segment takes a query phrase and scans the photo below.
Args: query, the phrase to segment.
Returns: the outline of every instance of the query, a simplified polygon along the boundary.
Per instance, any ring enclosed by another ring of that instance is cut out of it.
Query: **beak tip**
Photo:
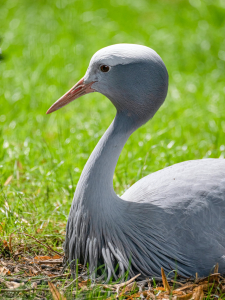
[[[56,110],[51,110],[51,108],[49,108],[46,112],[47,115],[55,111]]]
[[[50,107],[46,112],[47,115],[57,110],[58,109],[54,109],[53,107]]]

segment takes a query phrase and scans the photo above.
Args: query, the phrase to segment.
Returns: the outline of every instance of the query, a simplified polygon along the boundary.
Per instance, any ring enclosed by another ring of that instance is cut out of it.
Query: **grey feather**
[[[121,151],[128,138],[135,130],[154,116],[166,97],[168,86],[168,76],[166,68],[160,57],[152,50],[146,47],[131,45],[114,45],[96,53],[91,62],[84,78],[86,83],[95,81],[92,88],[108,97],[117,109],[116,117],[92,153],[84,168],[76,189],[68,220],[65,244],[65,254],[74,272],[77,260],[81,263],[88,263],[91,274],[95,278],[97,268],[104,263],[107,280],[111,277],[123,276],[128,269],[131,276],[140,271],[143,276],[160,276],[160,268],[163,267],[166,272],[176,269],[181,274],[185,276],[195,275],[196,271],[201,276],[208,275],[213,266],[219,263],[221,273],[225,272],[225,159],[207,159],[188,161],[174,165],[144,177],[127,190],[121,198],[116,195],[113,188],[113,176],[116,164]],[[109,73],[103,73],[99,72],[99,66],[106,63],[111,64]],[[117,273],[113,272],[118,264]]]

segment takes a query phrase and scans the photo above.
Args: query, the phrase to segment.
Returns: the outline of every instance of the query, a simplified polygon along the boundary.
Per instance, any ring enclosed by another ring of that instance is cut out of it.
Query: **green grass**
[[[132,43],[143,44],[156,50],[163,59],[168,69],[170,81],[168,96],[165,103],[154,118],[130,137],[121,155],[115,172],[114,185],[117,194],[121,194],[128,187],[143,176],[172,164],[186,160],[225,156],[225,30],[225,2],[221,0],[192,0],[188,1],[148,0],[131,1],[126,0],[102,1],[86,0],[29,1],[3,0],[0,5],[0,15],[1,25],[0,32],[2,55],[0,65],[0,202],[0,236],[5,240],[14,230],[38,236],[45,236],[52,245],[60,246],[74,191],[80,175],[86,161],[97,142],[108,126],[115,115],[115,110],[111,103],[102,95],[95,93],[83,97],[51,115],[45,115],[46,110],[84,75],[92,55],[100,48],[115,43]],[[7,179],[12,175],[10,184],[3,186]]]
[[[50,105],[64,93],[79,79],[84,75],[90,59],[96,50],[108,45],[122,42],[143,44],[152,47],[161,55],[169,71],[170,81],[169,93],[166,102],[154,118],[131,136],[122,153],[116,169],[114,184],[117,194],[121,193],[129,186],[143,176],[172,164],[189,159],[200,159],[204,157],[223,157],[225,153],[225,84],[225,22],[224,18],[225,6],[223,1],[142,1],[115,1],[111,4],[107,4],[103,1],[38,1],[34,2],[9,0],[2,3],[0,8],[2,49],[0,97],[0,144],[1,217],[2,221],[0,234],[8,235],[16,229],[32,233],[41,228],[43,233],[53,234],[57,230],[61,233],[64,229],[63,225],[66,221],[75,187],[87,159],[99,139],[115,115],[115,109],[105,97],[96,93],[85,96],[59,111],[49,116],[44,114]],[[14,176],[9,185],[3,186],[6,180],[10,175]],[[10,208],[5,208],[5,200]],[[30,226],[22,220],[28,220]]]

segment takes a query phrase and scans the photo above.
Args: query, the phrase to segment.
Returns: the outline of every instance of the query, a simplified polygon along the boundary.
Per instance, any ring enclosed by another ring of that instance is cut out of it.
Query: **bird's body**
[[[140,126],[153,116],[163,102],[166,96],[168,83],[167,71],[160,57],[152,50],[144,46],[124,44],[106,47],[95,54],[84,78],[52,107],[49,112],[56,110],[75,98],[87,92],[98,91],[107,96],[117,108],[117,114],[114,120],[95,148],[84,168],[76,189],[68,220],[65,244],[65,254],[73,269],[77,262],[88,263],[90,271],[94,277],[97,270],[101,265],[105,265],[105,270],[100,269],[97,273],[107,274],[108,279],[112,276],[116,277],[124,275],[125,271],[129,269],[130,275],[140,272],[144,276],[159,276],[161,266],[167,271],[177,270],[179,274],[187,276],[194,275],[197,271],[200,276],[208,275],[215,264],[219,263],[221,272],[225,272],[225,159],[208,159],[188,161],[174,165],[144,177],[132,186],[120,197],[115,194],[113,187],[113,175],[118,158],[123,147],[130,135]]]
[[[160,236],[165,240],[161,244],[162,249],[169,245],[170,249],[167,253],[167,260],[175,254],[175,259],[180,256],[180,261],[177,260],[177,269],[184,275],[193,275],[197,273],[201,276],[208,276],[213,267],[217,263],[219,263],[221,271],[225,272],[225,168],[225,160],[213,159],[202,159],[182,162],[151,174],[143,178],[126,191],[122,198],[136,203],[145,205],[147,214],[151,220],[149,220],[149,226],[153,225],[156,232],[164,233]],[[166,270],[171,271],[167,262],[162,263],[163,258],[160,263]]]

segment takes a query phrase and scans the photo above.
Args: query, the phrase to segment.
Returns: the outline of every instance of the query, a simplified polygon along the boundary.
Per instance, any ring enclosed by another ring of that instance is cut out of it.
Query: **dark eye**
[[[110,69],[110,67],[106,65],[101,65],[100,68],[101,71],[104,72],[108,72]]]

